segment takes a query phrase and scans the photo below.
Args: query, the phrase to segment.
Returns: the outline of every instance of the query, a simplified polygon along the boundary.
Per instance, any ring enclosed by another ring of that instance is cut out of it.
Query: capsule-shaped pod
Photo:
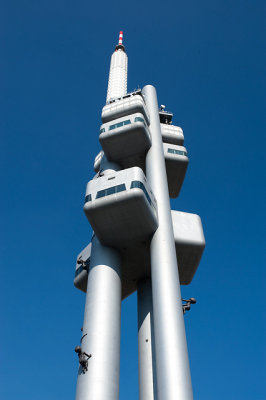
[[[198,215],[194,214],[176,211],[171,211],[172,216],[175,244],[178,264],[180,283],[186,285],[191,282],[200,262],[205,246],[205,239],[202,226],[201,219]]]
[[[119,248],[130,245],[135,242],[145,240],[153,234],[158,227],[157,216],[157,207],[155,198],[147,182],[143,172],[139,167],[134,167],[106,175],[90,181],[87,186],[84,208],[84,211],[93,229],[102,244]]]
[[[149,126],[149,115],[143,98],[141,94],[132,93],[125,96],[119,99],[114,100],[103,107],[102,112],[102,122],[105,123],[131,114],[138,113],[143,114],[145,121]]]
[[[127,166],[127,160],[130,156],[130,162],[133,162],[135,166],[140,166],[138,164],[139,156],[145,154],[151,146],[151,138],[148,126],[142,113],[135,113],[106,123],[101,126],[99,140],[105,154],[110,161],[114,161],[121,164],[125,169]]]
[[[184,137],[182,128],[179,127],[171,124],[165,124],[161,123],[160,125],[161,127],[161,131],[163,142],[166,143],[177,145],[181,145],[182,146],[184,142]]]
[[[169,195],[171,198],[175,198],[179,195],[185,176],[189,160],[187,155],[187,151],[185,147],[169,144],[163,143],[164,154],[165,158],[166,170],[168,182]]]

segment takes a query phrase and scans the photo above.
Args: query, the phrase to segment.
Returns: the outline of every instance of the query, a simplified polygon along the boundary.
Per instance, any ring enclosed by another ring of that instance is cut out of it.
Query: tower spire
[[[125,51],[125,48],[123,44],[123,31],[120,31],[119,36],[118,44],[116,45],[114,53],[112,55],[111,59],[109,77],[108,84],[107,97],[106,102],[108,103],[112,99],[124,96],[127,92],[127,82],[128,60],[127,55]]]
[[[119,38],[119,45],[122,45],[123,39],[123,31],[120,31]]]
[[[116,51],[119,50],[119,49],[124,51],[125,53],[125,48],[123,44],[123,31],[121,31],[120,30],[118,43],[115,48]]]

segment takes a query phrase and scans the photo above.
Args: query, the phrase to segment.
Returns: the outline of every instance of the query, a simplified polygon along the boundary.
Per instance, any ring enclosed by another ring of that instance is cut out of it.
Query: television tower
[[[92,240],[77,257],[74,285],[86,293],[85,312],[80,345],[75,348],[79,361],[76,400],[119,400],[120,340],[121,301],[137,290],[138,300],[139,400],[193,400],[184,321],[184,313],[196,299],[182,300],[180,286],[190,284],[199,264],[205,246],[205,242],[200,216],[193,214],[171,210],[169,198],[176,198],[180,192],[188,164],[187,149],[183,146],[184,138],[182,129],[172,124],[173,114],[165,110],[165,106],[158,107],[156,90],[151,84],[133,92],[127,93],[127,57],[123,43],[123,33],[119,32],[119,41],[111,58],[106,104],[103,108],[99,139],[102,149],[95,159],[94,168],[96,175],[87,185],[84,208],[85,214],[93,229]]]

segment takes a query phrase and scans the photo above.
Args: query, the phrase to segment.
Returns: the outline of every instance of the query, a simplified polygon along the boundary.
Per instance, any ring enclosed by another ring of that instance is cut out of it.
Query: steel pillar
[[[81,346],[81,350],[91,356],[88,362],[88,368],[86,372],[79,365],[77,388],[76,393],[76,400],[119,400],[120,346],[121,304],[121,262],[119,252],[114,249],[102,245],[95,235],[92,244],[91,262],[88,277],[87,290]]]
[[[154,342],[153,322],[152,299],[151,279],[143,279],[138,284],[137,290],[138,296],[138,348],[139,370],[139,400],[157,400],[156,391],[156,374],[155,365]]]
[[[159,226],[151,241],[151,268],[153,303],[157,384],[158,400],[192,400],[193,398],[185,330],[181,298],[180,286],[176,256],[172,222],[163,148],[158,109],[157,95],[154,86],[148,85],[143,88],[143,93],[150,116],[150,129],[152,140],[152,146],[146,155],[146,175],[157,201]]]

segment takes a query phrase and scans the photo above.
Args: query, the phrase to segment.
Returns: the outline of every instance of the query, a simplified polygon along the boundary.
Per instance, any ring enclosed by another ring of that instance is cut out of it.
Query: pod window
[[[132,181],[131,184],[131,188],[130,186],[131,190],[133,188],[140,188],[144,193],[150,205],[152,205],[151,199],[143,183],[139,181]]]
[[[96,199],[100,198],[105,197],[112,194],[121,192],[126,190],[126,188],[125,184],[119,184],[121,185],[114,186],[97,192]]]
[[[140,117],[135,117],[135,122],[141,122],[145,123],[144,119]]]
[[[109,130],[111,130],[121,127],[125,125],[131,124],[131,121],[129,120],[124,120],[126,121],[122,121],[120,122],[109,126]]]
[[[91,194],[87,194],[89,195],[86,195],[85,199],[85,203],[86,203],[92,200]]]
[[[182,155],[187,156],[187,152],[183,151],[170,148],[168,148],[168,153]]]

